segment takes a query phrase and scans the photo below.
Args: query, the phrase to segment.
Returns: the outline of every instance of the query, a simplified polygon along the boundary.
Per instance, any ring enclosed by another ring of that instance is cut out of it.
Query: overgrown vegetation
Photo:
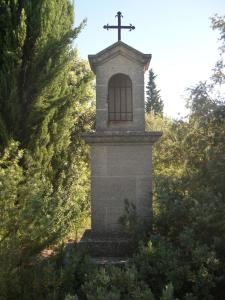
[[[73,30],[73,7],[70,1],[64,0],[19,1],[3,0],[0,5],[1,14],[0,19],[0,63],[0,200],[0,299],[86,299],[95,300],[99,299],[194,300],[212,299],[223,300],[225,293],[225,143],[225,96],[217,91],[224,85],[225,17],[215,16],[212,20],[212,27],[219,30],[222,43],[220,59],[217,63],[211,79],[207,82],[202,82],[190,89],[188,98],[189,116],[183,120],[171,120],[154,113],[146,116],[147,130],[162,130],[164,135],[154,148],[154,215],[152,228],[147,228],[147,235],[140,236],[135,220],[135,209],[126,204],[127,213],[121,220],[137,241],[135,254],[125,267],[94,267],[87,258],[74,251],[69,263],[65,261],[65,250],[62,241],[85,221],[89,211],[87,150],[80,138],[81,131],[89,130],[93,127],[92,76],[85,62],[80,60],[71,45],[83,25]],[[43,257],[43,250],[50,246],[54,249],[51,257]]]

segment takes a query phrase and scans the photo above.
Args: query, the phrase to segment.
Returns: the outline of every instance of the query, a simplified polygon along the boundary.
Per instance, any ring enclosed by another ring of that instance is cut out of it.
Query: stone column
[[[90,145],[91,157],[91,215],[92,229],[85,234],[82,242],[90,248],[92,255],[128,255],[129,246],[128,240],[121,239],[122,228],[119,220],[125,213],[125,200],[136,207],[137,223],[150,223],[152,216],[152,145],[163,134],[159,132],[145,132],[145,122],[144,73],[148,68],[151,58],[151,54],[144,54],[120,41],[94,55],[89,55],[89,60],[92,70],[96,75],[96,132],[82,134],[84,139]],[[126,107],[128,102],[132,110],[132,117],[110,119],[111,113],[109,109],[110,105],[115,111],[116,116],[125,116],[122,107]],[[109,86],[114,78],[115,85]],[[123,92],[129,87],[129,92]],[[129,82],[128,86],[122,82]],[[123,96],[129,93],[129,97]]]

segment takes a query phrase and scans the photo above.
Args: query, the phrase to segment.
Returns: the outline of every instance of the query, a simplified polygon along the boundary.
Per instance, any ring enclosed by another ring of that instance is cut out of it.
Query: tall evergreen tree
[[[19,142],[22,147],[30,150],[33,156],[41,165],[42,170],[47,166],[48,174],[54,176],[59,173],[63,161],[66,157],[67,150],[71,142],[71,136],[76,118],[76,114],[81,115],[82,105],[77,105],[81,100],[82,104],[90,98],[87,94],[87,87],[92,77],[91,72],[78,61],[76,51],[72,49],[72,42],[80,31],[84,23],[77,28],[73,29],[74,7],[69,0],[43,0],[39,1],[29,0],[20,1],[5,0],[1,1],[0,35],[1,49],[0,62],[1,66],[0,71],[0,144],[5,145],[12,138]],[[79,77],[73,84],[70,77],[72,73],[74,77]]]
[[[146,88],[146,95],[147,93],[146,102],[146,112],[151,112],[156,115],[163,115],[163,109],[164,105],[160,95],[160,90],[158,90],[156,85],[155,80],[157,76],[154,73],[152,69],[150,69],[149,74],[149,79]]]
[[[8,284],[10,278],[12,283],[18,274],[11,275],[12,270],[26,263],[48,245],[62,238],[87,215],[89,207],[88,197],[89,193],[87,155],[87,150],[80,137],[80,132],[90,128],[93,117],[93,111],[91,100],[93,96],[92,85],[92,74],[86,63],[79,59],[76,52],[72,47],[72,43],[82,28],[84,21],[78,28],[74,28],[74,8],[70,0],[1,0],[0,5],[0,144],[0,224],[0,272],[2,276],[0,280],[0,298],[4,299],[11,288]]]

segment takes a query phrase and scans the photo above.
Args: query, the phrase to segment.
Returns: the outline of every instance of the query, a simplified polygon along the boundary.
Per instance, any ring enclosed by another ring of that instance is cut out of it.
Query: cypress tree
[[[163,102],[160,95],[160,92],[157,88],[155,81],[156,77],[157,77],[154,73],[152,69],[150,69],[149,74],[149,79],[146,88],[146,95],[147,93],[146,102],[146,111],[147,113],[151,112],[155,115],[163,115]]]
[[[13,269],[26,263],[48,245],[66,236],[72,227],[80,225],[81,221],[87,216],[89,207],[88,197],[89,193],[87,155],[87,150],[83,142],[80,138],[80,132],[91,128],[93,117],[93,108],[91,100],[93,96],[92,81],[92,74],[85,62],[80,60],[72,43],[86,22],[83,22],[78,28],[74,28],[74,8],[70,0],[2,0],[0,4],[0,143],[0,184],[1,188],[0,215],[1,228],[0,233],[0,256],[2,277],[0,291],[7,290],[3,297],[12,289],[8,283]]]
[[[20,142],[21,146],[31,151],[35,160],[41,164],[41,168],[48,167],[49,173],[55,176],[58,172],[67,148],[71,142],[71,135],[74,125],[76,113],[81,115],[78,108],[83,106],[77,104],[82,98],[89,99],[86,89],[92,77],[91,73],[79,61],[76,52],[72,47],[72,41],[79,33],[85,22],[77,28],[73,28],[74,8],[69,0],[42,0],[38,1],[30,0],[19,1],[3,0],[1,4],[1,17],[0,22],[1,28],[0,41],[3,46],[1,50],[0,87],[0,137],[1,145],[5,144],[12,138]],[[70,83],[73,68],[73,75],[81,77],[74,86]],[[82,70],[86,69],[82,76]]]
[[[22,63],[23,53],[23,48],[27,31],[26,21],[27,22],[25,11],[17,1],[2,0],[0,4],[0,81],[0,146],[6,145],[10,137],[14,136],[17,130],[19,122],[18,121],[20,117],[20,108],[18,80]]]

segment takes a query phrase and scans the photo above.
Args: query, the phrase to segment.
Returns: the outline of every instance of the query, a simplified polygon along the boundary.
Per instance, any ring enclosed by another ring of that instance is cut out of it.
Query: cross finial
[[[116,16],[118,19],[118,23],[117,27],[116,25],[110,25],[108,24],[103,26],[103,28],[108,30],[111,29],[118,29],[118,41],[121,41],[121,29],[129,29],[130,31],[135,29],[135,25],[134,27],[131,23],[129,26],[122,26],[121,23],[121,18],[123,17],[121,12],[119,11]]]

